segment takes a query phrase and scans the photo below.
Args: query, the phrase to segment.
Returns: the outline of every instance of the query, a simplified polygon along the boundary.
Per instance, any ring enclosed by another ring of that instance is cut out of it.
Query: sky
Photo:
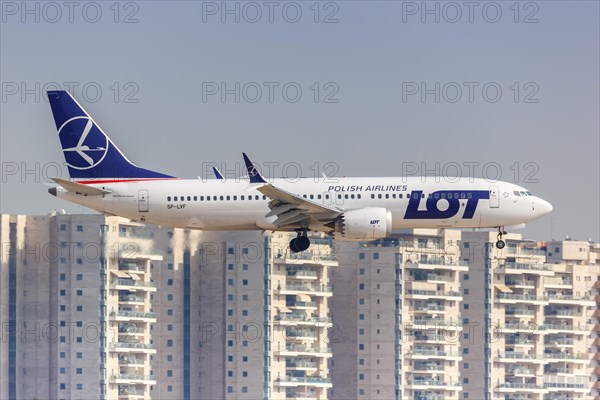
[[[529,239],[600,239],[600,166],[599,3],[595,1],[471,2],[350,1],[332,2],[238,2],[162,1],[46,3],[2,1],[1,5],[0,46],[0,157],[2,168],[0,202],[1,213],[44,214],[55,208],[75,213],[92,212],[48,195],[46,185],[52,176],[68,176],[44,90],[59,87],[69,90],[126,155],[140,166],[184,178],[209,177],[210,167],[217,163],[230,179],[241,174],[241,151],[246,151],[271,177],[292,176],[392,176],[438,174],[485,177],[519,184],[553,204],[553,213],[529,224],[522,233]]]

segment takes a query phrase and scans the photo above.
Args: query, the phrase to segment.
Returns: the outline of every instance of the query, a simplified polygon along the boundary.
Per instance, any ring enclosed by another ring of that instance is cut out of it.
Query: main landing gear
[[[506,230],[505,232],[501,227],[498,227],[498,232],[496,246],[498,249],[502,249],[505,247],[505,243],[502,239],[502,236],[507,234]]]
[[[310,241],[307,235],[307,229],[297,230],[297,237],[290,241],[290,250],[295,253],[304,251],[308,249],[310,245]]]

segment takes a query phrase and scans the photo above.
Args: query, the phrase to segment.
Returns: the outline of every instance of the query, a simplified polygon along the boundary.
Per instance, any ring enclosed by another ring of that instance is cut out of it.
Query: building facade
[[[0,323],[0,399],[152,399],[495,399],[600,399],[600,245],[571,240],[535,243],[514,234],[507,235],[504,250],[494,248],[495,232],[414,229],[381,241],[340,243],[314,235],[309,252],[289,253],[289,234],[250,232],[200,232],[138,224],[123,218],[98,215],[56,214],[44,216],[2,215],[0,219]]]

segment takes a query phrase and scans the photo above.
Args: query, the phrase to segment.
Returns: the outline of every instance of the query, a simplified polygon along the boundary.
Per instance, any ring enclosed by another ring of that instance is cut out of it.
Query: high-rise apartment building
[[[0,399],[66,399],[75,398],[136,399],[408,399],[435,400],[470,399],[517,400],[600,399],[600,246],[584,241],[569,240],[544,242],[525,241],[518,234],[507,234],[505,249],[494,248],[495,232],[420,229],[408,230],[382,241],[339,243],[315,235],[308,252],[289,253],[290,234],[250,232],[200,232],[138,224],[121,217],[58,214],[43,216],[1,215],[0,220]]]

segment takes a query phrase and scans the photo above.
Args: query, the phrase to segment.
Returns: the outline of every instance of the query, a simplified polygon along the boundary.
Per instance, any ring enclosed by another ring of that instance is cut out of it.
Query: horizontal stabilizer
[[[111,192],[110,191],[101,189],[80,183],[74,182],[59,178],[52,178],[55,182],[67,190],[74,193],[88,195],[103,195]]]

